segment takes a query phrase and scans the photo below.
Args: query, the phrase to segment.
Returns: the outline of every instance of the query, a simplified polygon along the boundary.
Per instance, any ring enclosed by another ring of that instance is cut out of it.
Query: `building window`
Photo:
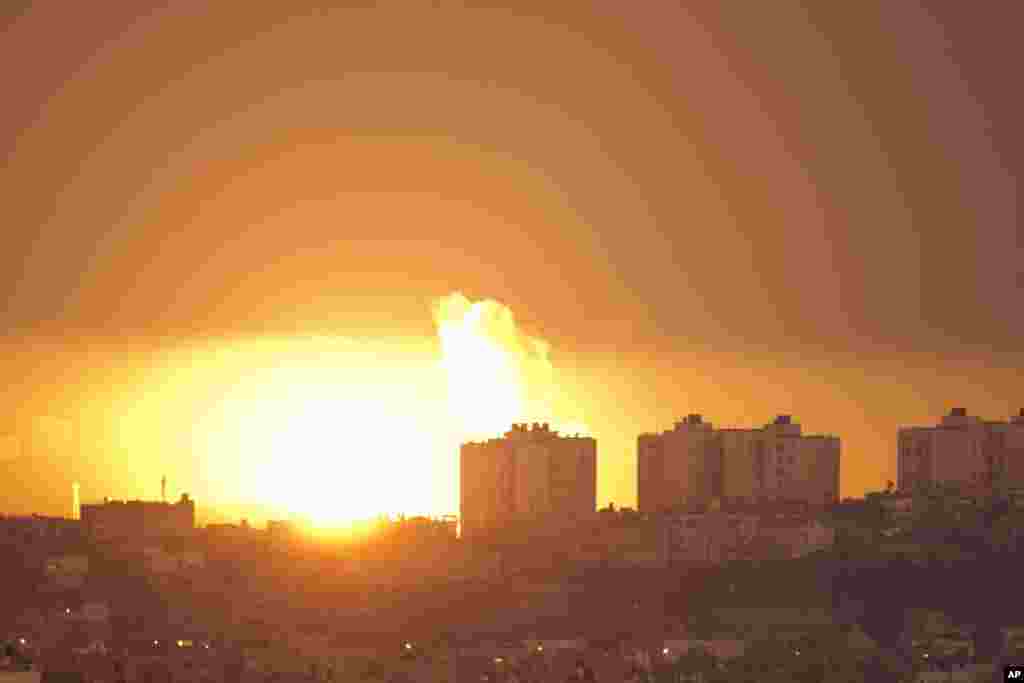
[[[785,442],[780,441],[776,442],[776,448],[777,452],[781,452],[784,451],[784,443]]]

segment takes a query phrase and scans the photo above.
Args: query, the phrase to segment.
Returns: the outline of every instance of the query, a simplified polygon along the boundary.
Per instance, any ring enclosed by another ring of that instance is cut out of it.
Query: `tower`
[[[73,502],[72,519],[78,520],[80,517],[80,486],[77,481],[72,484]]]

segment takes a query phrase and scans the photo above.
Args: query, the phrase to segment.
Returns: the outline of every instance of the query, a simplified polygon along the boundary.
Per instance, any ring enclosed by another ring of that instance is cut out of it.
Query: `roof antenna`
[[[161,481],[161,501],[166,503],[166,486],[167,480],[164,474]]]

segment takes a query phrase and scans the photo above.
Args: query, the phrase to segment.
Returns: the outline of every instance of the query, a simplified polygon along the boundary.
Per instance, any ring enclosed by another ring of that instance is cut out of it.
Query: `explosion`
[[[447,377],[449,407],[459,424],[461,438],[465,440],[492,438],[505,432],[515,422],[550,422],[556,430],[571,434],[589,432],[582,423],[560,425],[552,418],[555,392],[554,370],[549,357],[549,344],[543,340],[525,335],[517,326],[511,309],[493,299],[472,302],[460,293],[454,293],[437,301],[434,314],[441,346],[443,368]]]
[[[195,423],[193,448],[218,455],[207,459],[204,478],[212,491],[229,481],[246,503],[258,503],[273,515],[297,515],[324,529],[383,513],[447,514],[458,504],[458,444],[500,436],[515,422],[545,422],[564,434],[588,434],[586,427],[552,420],[559,404],[548,343],[521,332],[509,308],[493,300],[472,301],[457,293],[438,299],[433,311],[442,354],[439,365],[431,343],[421,345],[423,356],[414,355],[410,345],[391,347],[383,340],[359,340],[322,337],[307,339],[258,339],[230,347],[233,355],[230,367],[218,347],[206,368],[196,368],[195,353],[186,357],[194,374],[224,373],[226,380]],[[160,424],[158,411],[135,415],[132,424]]]

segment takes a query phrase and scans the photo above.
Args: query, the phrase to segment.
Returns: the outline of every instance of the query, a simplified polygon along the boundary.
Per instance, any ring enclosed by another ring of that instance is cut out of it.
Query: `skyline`
[[[262,496],[250,497],[246,499],[216,499],[203,502],[207,505],[200,511],[203,518],[214,520],[223,520],[247,516],[256,519],[269,519],[276,516],[281,516],[297,519],[303,519],[314,524],[332,527],[344,521],[355,521],[372,519],[380,514],[388,514],[425,515],[435,517],[445,516],[455,513],[455,509],[435,506],[415,508],[407,504],[413,497],[399,496],[398,500],[406,504],[370,507],[357,510],[349,508],[349,513],[339,515],[338,510],[346,510],[344,506],[339,504],[334,510],[326,510],[307,507],[303,508],[290,505],[287,500],[275,499],[264,490]],[[132,489],[123,486],[110,490],[104,489],[102,496],[98,488],[93,490],[87,499],[90,503],[104,498],[127,499],[134,497],[152,500],[156,499],[153,495],[154,482],[141,482],[134,488],[135,494],[129,493]],[[292,450],[292,457],[286,462],[264,461],[264,465],[271,464],[271,472],[283,473],[281,466],[293,466],[306,460],[313,454],[330,455],[324,453],[324,446],[315,439],[298,439],[299,443],[306,443],[313,446],[307,453],[302,453],[302,448]],[[769,427],[773,424],[778,424],[780,420],[789,421],[792,415],[778,414],[769,420],[747,424],[731,424],[718,421],[714,422],[715,428],[728,432],[758,430]],[[447,441],[442,436],[439,441],[448,443],[455,443],[457,448],[463,444],[480,443],[504,435],[507,430],[503,429],[493,434],[488,433],[463,431],[461,436],[449,434]],[[331,405],[329,401],[318,404],[314,403],[314,410],[310,411],[299,410],[296,414],[300,419],[300,427],[311,426],[315,429],[322,429],[322,425],[336,419],[336,416],[331,414],[317,415],[315,409]],[[898,434],[908,429],[932,429],[932,425],[936,424],[936,417],[941,418],[940,422],[946,420],[948,415],[956,414],[958,410],[965,410],[962,408],[954,407],[930,420],[912,424],[908,423],[900,425]],[[1005,423],[1009,420],[1016,421],[1024,415],[1024,407],[1004,416],[980,415],[971,411],[966,412],[974,419],[979,418],[989,424],[992,419],[998,423]],[[626,481],[636,492],[637,473],[635,456],[639,454],[635,450],[632,468],[625,472],[620,471],[620,481]],[[599,492],[598,499],[599,507],[612,504],[622,507],[637,507],[635,496],[632,500],[613,499],[603,499]],[[319,489],[303,487],[304,495],[311,495],[315,503],[318,493],[325,499],[331,491],[338,491],[329,481],[324,488]],[[840,495],[844,498],[853,498],[870,491],[882,490],[885,486],[884,482],[853,495],[847,491],[848,487],[841,479]],[[651,431],[636,432],[635,439],[645,436],[656,436],[662,433],[670,433],[672,428],[669,423]],[[600,456],[601,450],[599,446],[598,451],[598,473],[604,471],[603,477],[607,478],[609,474],[607,465],[603,464]],[[449,491],[454,495],[458,494],[454,479],[439,486]],[[356,477],[354,483],[355,487],[363,487],[374,480],[364,477]],[[178,493],[195,491],[196,487],[182,483],[175,489]],[[832,430],[822,430],[822,435],[842,439],[842,434]],[[355,343],[350,340],[334,340],[332,344],[340,344],[349,349]],[[66,465],[70,462],[67,458],[69,454],[73,455],[73,449],[66,449],[61,452]],[[429,442],[429,434],[424,432],[414,435],[424,442]],[[166,483],[166,476],[161,474],[161,497],[163,497]],[[71,486],[76,497],[81,486],[76,480]],[[12,458],[9,464],[16,465],[24,464],[24,459]],[[451,418],[445,426],[457,429],[454,425],[460,421]],[[47,503],[48,510],[43,512],[54,512],[53,497]],[[569,431],[562,430],[563,435],[572,436],[574,432],[579,435],[579,430],[570,429]],[[607,487],[607,482],[601,482],[602,475],[598,474],[598,492],[602,490],[602,483]],[[382,480],[378,480],[379,490],[386,490],[388,485]],[[72,476],[76,468],[70,466],[66,474]],[[584,430],[584,434],[592,432],[581,425],[574,425]],[[250,465],[260,464],[255,461],[242,459]],[[371,414],[365,412],[357,417],[364,419]],[[66,420],[53,420],[61,424],[66,428]],[[517,421],[509,424],[509,429],[515,429]],[[310,461],[311,469],[316,469],[316,461]],[[377,416],[388,420],[388,415],[382,413]],[[452,466],[458,468],[457,455]],[[61,507],[67,503],[65,500],[56,507]],[[704,413],[704,418],[715,418]],[[296,425],[293,424],[288,427],[293,430]],[[53,493],[52,489],[47,483],[47,488]],[[690,415],[687,419],[700,416]],[[897,454],[893,452],[894,463]],[[546,422],[541,425],[547,429]],[[560,430],[552,428],[553,433]],[[685,417],[680,413],[680,420]],[[436,473],[437,460],[434,464]],[[43,416],[43,419],[54,419]],[[51,441],[49,447],[54,448]],[[10,509],[3,512],[11,513]],[[48,445],[43,445],[44,451]],[[17,469],[11,472],[17,474]],[[394,483],[389,485],[394,489]],[[30,510],[35,513],[40,510]],[[273,454],[273,447],[269,453]],[[805,434],[810,433],[805,429]],[[845,462],[845,457],[840,462]],[[358,405],[353,407],[360,409]],[[294,437],[293,433],[288,437]],[[325,483],[320,482],[321,487]],[[255,518],[251,513],[255,512]]]
[[[164,9],[38,2],[0,16],[0,56],[9,85],[0,119],[5,238],[0,260],[0,406],[8,426],[29,415],[76,415],[82,427],[82,461],[49,463],[67,479],[52,502],[0,470],[0,497],[21,508],[58,506],[74,481],[120,498],[141,495],[164,474],[204,502],[247,498],[311,509],[342,490],[360,515],[380,483],[397,471],[408,506],[451,511],[459,430],[504,428],[524,412],[586,426],[598,441],[598,503],[635,504],[636,435],[668,428],[686,413],[702,413],[716,424],[752,428],[789,413],[808,430],[842,437],[842,497],[855,496],[896,479],[896,428],[933,422],[955,405],[997,420],[1021,409],[1024,255],[1017,202],[1024,95],[1012,87],[1015,9],[874,2],[811,8],[786,0],[771,6],[550,7],[532,13],[461,8],[332,10],[317,6],[235,8],[183,2]],[[451,403],[451,338],[438,337],[437,302],[457,292],[511,314],[514,325],[493,327],[532,391],[502,390],[485,413],[474,399],[494,365],[462,364],[461,398]],[[329,463],[325,443],[353,425],[366,430],[347,450],[368,452],[390,438],[391,450],[370,462]],[[305,445],[319,457],[294,460],[289,445],[313,433],[330,434]],[[477,424],[454,427],[455,412]]]

